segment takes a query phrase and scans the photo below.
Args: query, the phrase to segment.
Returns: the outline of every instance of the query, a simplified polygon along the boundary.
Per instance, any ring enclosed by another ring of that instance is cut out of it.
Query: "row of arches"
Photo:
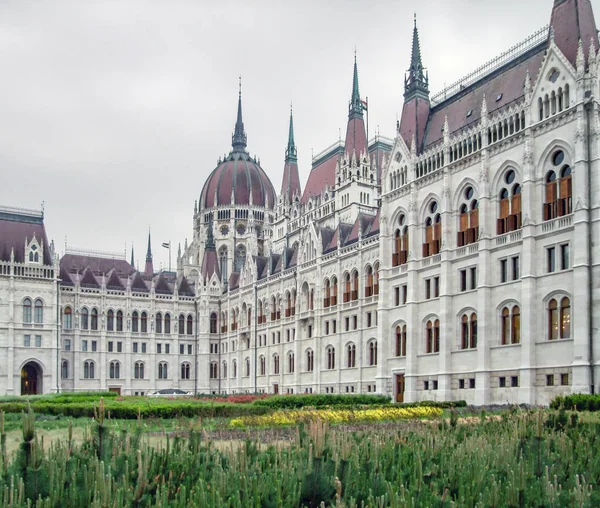
[[[111,360],[108,365],[108,379],[117,380],[123,379],[122,375],[123,371],[121,362],[117,360]],[[83,379],[96,379],[96,362],[93,360],[85,360],[82,365],[83,375]],[[146,379],[146,369],[145,362],[141,361],[135,361],[133,367],[133,379]],[[162,380],[169,379],[169,366],[168,362],[162,361],[157,364],[157,379]],[[68,379],[72,376],[70,362],[64,358],[61,362],[61,379]],[[180,380],[190,379],[191,365],[188,361],[180,364]]]

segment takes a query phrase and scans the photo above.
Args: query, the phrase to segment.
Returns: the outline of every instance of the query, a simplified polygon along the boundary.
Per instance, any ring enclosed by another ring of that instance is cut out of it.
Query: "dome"
[[[217,206],[228,206],[232,204],[232,193],[234,205],[251,205],[273,209],[276,199],[275,191],[271,181],[255,159],[251,158],[246,150],[247,137],[244,128],[242,117],[241,86],[240,82],[237,117],[234,133],[232,137],[232,151],[213,171],[205,183],[201,193],[199,208],[205,209]]]
[[[200,209],[215,207],[215,191],[216,193],[216,206],[231,205],[233,189],[234,205],[250,205],[274,208],[276,197],[274,188],[270,180],[264,171],[255,160],[251,158],[247,152],[233,151],[211,174],[204,185],[200,198]]]

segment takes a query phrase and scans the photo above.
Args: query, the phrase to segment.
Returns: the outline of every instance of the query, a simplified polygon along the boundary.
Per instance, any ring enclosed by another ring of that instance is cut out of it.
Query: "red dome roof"
[[[216,193],[216,206],[231,205],[233,188],[234,204],[239,205],[249,205],[251,196],[253,205],[273,209],[275,204],[276,196],[274,188],[270,180],[264,171],[254,159],[250,158],[247,152],[239,151],[234,151],[211,173],[203,187],[200,198],[200,209],[212,208],[215,204],[215,191]]]

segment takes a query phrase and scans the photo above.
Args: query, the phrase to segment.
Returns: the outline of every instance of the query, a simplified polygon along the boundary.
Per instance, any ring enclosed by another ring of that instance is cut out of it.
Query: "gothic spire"
[[[132,243],[131,256],[131,261],[130,263],[133,268],[135,268],[134,259],[134,248]]]
[[[153,260],[151,248],[151,239],[150,230],[149,228],[148,239],[148,244],[146,257],[146,261],[144,273],[147,276],[152,276],[154,272],[153,269]]]
[[[355,117],[362,118],[363,114],[363,106],[362,102],[360,98],[358,78],[357,62],[356,55],[356,50],[355,52],[352,93],[351,100],[349,106],[349,118],[353,118]]]
[[[293,123],[293,116],[292,109],[290,106],[290,117],[289,126],[288,143],[285,155],[286,155],[285,162],[297,162],[297,150],[295,145]]]
[[[150,230],[149,228],[148,239],[148,244],[147,248],[146,261],[152,261],[151,242],[151,237]]]
[[[205,250],[208,251],[215,251],[216,249],[214,240],[213,231],[212,221],[210,221],[207,228],[207,237],[205,243]]]
[[[245,132],[242,117],[242,109],[241,86],[241,75],[239,81],[239,92],[238,103],[237,118],[234,133],[232,137],[232,143],[233,151],[243,152],[246,148],[247,144],[247,136]]]
[[[411,61],[410,67],[408,71],[408,76],[405,77],[405,100],[409,100],[415,96],[420,96],[428,99],[429,95],[428,82],[428,77],[424,70],[422,62],[420,47],[418,30],[416,20],[416,15],[415,13],[414,22]]]

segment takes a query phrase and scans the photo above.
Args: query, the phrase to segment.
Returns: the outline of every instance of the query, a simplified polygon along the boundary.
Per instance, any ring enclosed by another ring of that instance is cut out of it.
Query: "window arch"
[[[221,375],[222,373],[222,378],[227,378],[227,363],[228,362],[224,361],[222,363],[222,368]]]
[[[63,360],[61,363],[61,378],[64,379],[68,379],[69,377],[69,364],[67,360]]]
[[[141,327],[141,332],[143,333],[147,333],[147,321],[148,319],[147,314],[145,311],[141,313],[141,317],[140,321]]]
[[[373,340],[369,342],[368,349],[369,358],[368,358],[370,367],[371,366],[376,366],[378,363],[378,349],[377,340]]]
[[[80,316],[80,329],[83,330],[88,330],[89,328],[89,313],[88,309],[84,307],[81,311]]]
[[[90,329],[93,330],[98,330],[98,309],[96,308],[92,308],[91,315],[91,324]]]
[[[221,283],[226,284],[228,280],[227,267],[228,269],[228,252],[226,247],[222,247],[219,253],[219,258],[221,278]]]
[[[460,247],[477,242],[479,231],[479,221],[478,212],[479,204],[473,186],[469,185],[463,191],[459,208],[459,221],[457,237],[457,246]]]
[[[337,305],[338,285],[336,276],[332,276],[331,279],[331,305],[332,307]]]
[[[118,310],[117,313],[117,332],[122,332],[123,330],[123,312],[122,310]]]
[[[571,312],[570,299],[566,296],[561,298],[552,298],[548,304],[548,340],[553,340],[570,338],[571,334]]]
[[[343,277],[344,289],[343,298],[343,302],[346,303],[350,301],[351,291],[351,278],[350,273],[346,272]]]
[[[477,314],[473,312],[463,314],[460,320],[461,340],[461,349],[465,350],[468,349],[477,349]]]
[[[562,150],[557,150],[552,155],[551,160],[552,168],[546,173],[545,180],[545,196],[543,208],[543,220],[549,220],[572,213],[572,190],[571,167],[565,160],[565,152]]]
[[[426,324],[426,330],[425,353],[428,354],[435,353],[439,353],[440,339],[440,321],[437,319],[430,319]]]
[[[218,324],[217,315],[214,311],[210,316],[210,333],[212,334],[216,334],[217,332]]]
[[[352,287],[351,300],[353,301],[358,300],[359,288],[359,277],[358,270],[355,269],[352,274]]]
[[[250,377],[251,370],[251,366],[249,357],[248,356],[245,360],[245,375],[246,377]]]
[[[68,329],[72,329],[72,309],[70,306],[66,306],[64,310],[63,315],[63,328]]]
[[[190,364],[186,362],[181,364],[181,379],[190,379]]]
[[[185,316],[182,314],[180,314],[178,320],[178,334],[180,335],[184,335],[185,333]]]
[[[34,309],[34,322],[37,324],[43,324],[43,304],[42,300],[38,298],[38,299],[35,300]]]
[[[107,331],[114,331],[114,311],[110,308],[107,313]]]
[[[133,311],[132,316],[131,324],[132,326],[132,332],[138,332],[139,330],[139,314],[137,311]]]
[[[280,366],[279,360],[279,356],[280,355],[277,354],[273,355],[273,374],[279,374]]]
[[[84,362],[84,379],[94,379],[95,377],[95,362],[89,360]]]
[[[294,353],[290,351],[287,355],[288,365],[288,373],[294,373],[295,371],[295,357]]]
[[[23,322],[26,323],[31,323],[32,321],[32,303],[31,299],[27,298],[26,297],[23,301]]]
[[[210,379],[218,379],[218,363],[216,362],[211,362],[209,366],[209,375]]]
[[[504,306],[501,311],[501,345],[520,344],[520,308],[517,304],[513,306]]]
[[[374,277],[373,286],[373,294],[375,295],[379,295],[379,273],[380,271],[379,262],[375,262],[373,268],[373,279]]]
[[[335,348],[332,346],[328,346],[326,350],[327,360],[327,369],[335,369]]]
[[[163,324],[162,316],[162,312],[161,314],[160,312],[155,315],[155,330],[157,334],[161,334],[162,332],[162,322]]]
[[[109,364],[109,378],[112,379],[119,379],[121,378],[120,373],[120,362],[116,361],[111,361]]]
[[[521,199],[521,186],[518,182],[516,171],[510,167],[504,175],[503,181],[503,186],[499,194],[499,217],[497,220],[497,234],[503,234],[520,229],[522,224],[521,217],[522,204]]]
[[[186,329],[187,335],[192,335],[193,333],[193,319],[191,315],[188,315],[187,318],[187,327]]]
[[[169,313],[166,313],[164,319],[164,333],[166,334],[170,334],[171,332],[171,318]]]
[[[331,300],[331,283],[330,281],[327,277],[324,282],[324,305],[323,303],[324,308],[328,308],[330,306]]]
[[[165,362],[159,362],[158,367],[158,378],[161,379],[168,379],[168,364]]]
[[[134,367],[134,378],[137,379],[144,379],[144,363],[142,362],[135,362]]]
[[[399,266],[407,263],[409,248],[409,231],[406,216],[402,213],[398,219],[399,227],[395,230],[394,239],[394,245],[392,257],[392,266]]]
[[[406,357],[407,330],[407,324],[401,324],[396,326],[395,331],[396,357]]]
[[[442,221],[441,216],[438,210],[438,203],[434,199],[429,205],[427,209],[428,213],[425,219],[425,240],[423,244],[423,257],[428,257],[439,253],[441,246],[441,233]]]
[[[266,361],[265,357],[261,355],[259,359],[259,375],[261,376],[265,376],[266,374]]]
[[[313,372],[314,370],[314,352],[311,348],[306,351],[306,368],[307,372]]]
[[[352,368],[356,367],[356,348],[355,344],[351,343],[346,346],[347,354],[347,366],[348,368]]]

